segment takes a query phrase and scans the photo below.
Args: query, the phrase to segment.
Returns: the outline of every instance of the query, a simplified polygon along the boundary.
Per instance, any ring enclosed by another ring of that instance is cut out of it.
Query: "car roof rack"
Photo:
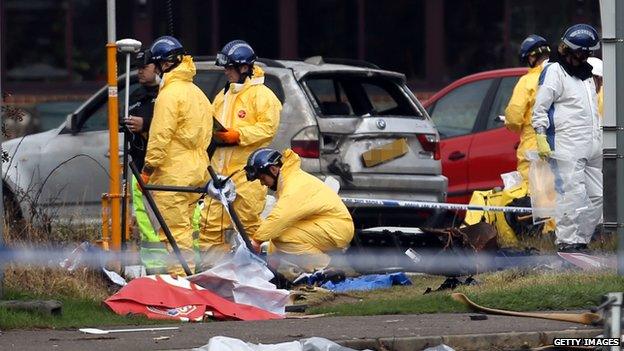
[[[380,69],[380,67],[373,63],[362,60],[353,59],[345,58],[328,58],[320,56],[313,56],[305,59],[304,62],[311,64],[320,65],[325,63],[334,64],[340,64],[368,68],[376,69]]]
[[[264,64],[268,67],[283,68],[287,68],[283,64],[275,60],[266,58],[257,58],[256,61]],[[199,55],[201,56],[195,56],[193,57],[194,61],[213,61],[213,63],[216,59],[216,56],[212,55],[213,56],[205,56]]]

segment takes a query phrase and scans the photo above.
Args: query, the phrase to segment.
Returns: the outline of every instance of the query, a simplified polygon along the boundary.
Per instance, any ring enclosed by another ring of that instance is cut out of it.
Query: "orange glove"
[[[142,172],[141,174],[141,178],[144,184],[148,184],[150,176],[146,172]]]
[[[222,141],[223,142],[229,144],[238,144],[240,141],[240,134],[237,130],[231,129],[233,130],[228,130],[224,132],[217,132],[215,133],[216,137]]]

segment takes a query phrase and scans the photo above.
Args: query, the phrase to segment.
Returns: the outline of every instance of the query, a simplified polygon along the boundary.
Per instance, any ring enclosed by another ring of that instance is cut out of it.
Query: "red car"
[[[519,78],[527,72],[528,68],[509,68],[478,73],[460,79],[452,83],[434,95],[423,104],[436,125],[441,139],[440,145],[443,174],[448,178],[448,202],[468,203],[474,190],[486,190],[503,185],[500,174],[516,170],[516,150],[519,144],[519,135],[509,131],[504,127],[504,111]]]

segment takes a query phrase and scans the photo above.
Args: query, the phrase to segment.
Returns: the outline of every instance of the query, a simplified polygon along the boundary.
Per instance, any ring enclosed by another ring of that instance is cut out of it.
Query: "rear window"
[[[304,82],[311,100],[315,102],[318,114],[325,117],[354,117],[377,116],[406,116],[422,118],[422,116],[412,103],[404,92],[401,85],[393,80],[381,77],[339,76],[313,76],[306,78]]]

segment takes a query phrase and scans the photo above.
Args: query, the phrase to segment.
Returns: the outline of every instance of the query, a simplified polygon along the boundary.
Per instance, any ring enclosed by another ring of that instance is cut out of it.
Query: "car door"
[[[468,165],[468,191],[492,189],[503,185],[501,174],[516,170],[517,164],[516,152],[519,144],[519,135],[508,130],[504,125],[504,119],[499,117],[503,115],[518,80],[519,76],[499,78],[495,83],[497,87],[496,92],[491,99],[486,99],[489,108],[485,109],[489,112],[483,115],[478,124],[479,131],[474,134]]]
[[[441,139],[441,157],[443,174],[448,178],[448,202],[465,202],[470,196],[468,189],[469,175],[468,165],[474,136],[472,134],[477,126],[477,120],[483,109],[482,104],[495,79],[484,79],[467,83],[454,89],[436,101],[429,109],[429,113],[437,128]]]

